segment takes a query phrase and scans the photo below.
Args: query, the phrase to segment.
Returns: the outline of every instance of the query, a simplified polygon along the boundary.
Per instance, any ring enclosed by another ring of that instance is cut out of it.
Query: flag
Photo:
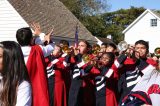
[[[76,25],[75,36],[75,48],[79,47],[78,46],[78,31],[79,33],[78,29],[78,25]]]

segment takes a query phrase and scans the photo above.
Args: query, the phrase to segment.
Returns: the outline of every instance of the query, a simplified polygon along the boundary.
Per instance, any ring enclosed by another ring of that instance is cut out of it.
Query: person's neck
[[[142,60],[146,61],[147,59],[147,57],[143,57],[139,59]]]

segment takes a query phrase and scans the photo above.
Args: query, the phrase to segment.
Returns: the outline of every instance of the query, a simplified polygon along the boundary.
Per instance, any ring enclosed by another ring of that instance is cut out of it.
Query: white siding
[[[151,24],[150,20],[153,19],[157,18],[155,17],[149,12],[144,16],[134,25],[125,33],[125,41],[126,41],[130,44],[134,44],[136,41],[141,39],[144,40],[149,41],[150,51],[150,52],[154,52],[154,50],[156,47],[160,47],[160,20],[157,19],[157,27],[151,27],[150,22]]]
[[[28,27],[28,25],[25,21],[12,6],[7,0],[0,0],[0,41],[8,40],[12,40],[16,41],[15,35],[17,30],[18,29],[22,27]]]

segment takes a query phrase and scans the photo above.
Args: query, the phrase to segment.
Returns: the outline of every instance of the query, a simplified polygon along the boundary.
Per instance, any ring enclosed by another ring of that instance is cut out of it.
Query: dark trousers
[[[48,84],[49,92],[49,96],[50,106],[54,106],[54,76],[53,75],[49,77],[48,80]]]
[[[101,89],[102,90],[96,91],[96,106],[106,106],[106,88],[105,87]]]

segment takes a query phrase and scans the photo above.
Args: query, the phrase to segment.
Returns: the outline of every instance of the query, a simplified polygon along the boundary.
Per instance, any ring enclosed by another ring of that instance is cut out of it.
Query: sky
[[[153,9],[160,10],[160,0],[106,0],[110,7],[108,11],[110,12],[118,10],[122,8],[124,9],[128,9],[132,6],[137,7],[143,7],[149,9]]]

